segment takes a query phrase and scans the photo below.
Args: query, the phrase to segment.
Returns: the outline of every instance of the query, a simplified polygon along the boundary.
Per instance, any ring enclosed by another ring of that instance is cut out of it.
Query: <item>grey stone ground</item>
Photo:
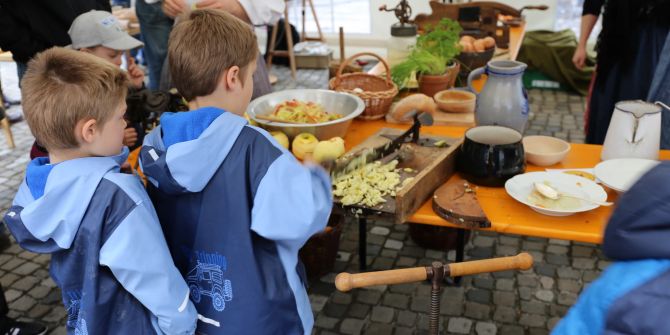
[[[511,255],[523,250],[532,253],[536,262],[533,269],[521,272],[505,272],[466,277],[460,287],[446,287],[442,294],[441,334],[546,334],[565,313],[587,283],[595,279],[608,264],[596,245],[482,232],[476,232],[466,247],[466,259],[474,259]],[[347,222],[341,239],[339,256],[333,272],[311,283],[309,293],[316,319],[315,334],[426,334],[428,328],[429,284],[421,283],[362,289],[347,293],[335,292],[333,282],[336,273],[342,271],[358,272],[357,246],[358,234],[356,222]],[[28,253],[15,244],[0,254],[0,280],[10,307],[10,316],[44,322],[53,330],[50,334],[64,334],[65,311],[60,302],[60,292],[48,275],[49,256]],[[446,261],[455,259],[455,253],[419,248],[407,234],[408,226],[378,221],[369,225],[367,258],[371,269],[385,269],[429,265],[433,260]],[[583,141],[583,98],[562,92],[531,90],[529,94],[533,116],[528,133],[548,134],[578,142]],[[33,139],[24,121],[11,125],[18,147],[9,151],[4,136],[0,137],[0,215],[5,213],[22,178]],[[287,68],[275,67],[274,72],[280,79],[274,89],[326,87],[328,72],[300,70],[298,80],[292,82]]]

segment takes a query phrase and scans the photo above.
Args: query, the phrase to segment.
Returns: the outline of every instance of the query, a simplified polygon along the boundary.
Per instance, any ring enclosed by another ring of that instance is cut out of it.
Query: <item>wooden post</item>
[[[340,62],[342,62],[345,60],[344,41],[344,35],[343,28],[341,25],[339,28],[339,39],[340,57]]]
[[[323,34],[320,25],[312,0],[302,0],[302,7],[301,12],[302,18],[302,22],[301,41],[319,41],[323,42],[324,40]],[[318,38],[311,38],[306,36],[306,15],[305,13],[306,1],[309,1],[309,5],[317,27],[318,34]]]
[[[312,0],[308,0],[310,5],[311,11],[314,18],[316,24],[319,37],[318,39],[319,41],[323,41],[324,39],[318,18]]]
[[[296,68],[295,57],[293,47],[293,39],[290,27],[288,11],[288,4],[287,4],[284,11],[285,15],[284,23],[285,29],[285,35],[287,40],[287,44],[288,54],[292,77],[295,81],[296,77]]]
[[[276,41],[278,32],[279,22],[278,22],[274,25],[272,33],[269,46],[269,50],[267,50],[266,65],[267,69],[270,70],[272,64],[272,60],[274,55]]]

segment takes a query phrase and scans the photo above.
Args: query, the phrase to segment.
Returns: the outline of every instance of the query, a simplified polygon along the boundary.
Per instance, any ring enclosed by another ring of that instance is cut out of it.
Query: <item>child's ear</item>
[[[240,76],[241,74],[239,66],[235,66],[237,65],[231,67],[226,71],[225,76],[226,85],[228,89],[232,89],[238,86],[241,86],[241,81]]]
[[[78,132],[81,139],[84,143],[91,143],[94,141],[97,130],[97,121],[94,119],[90,119],[85,121],[81,121],[81,126],[78,126],[77,132]]]

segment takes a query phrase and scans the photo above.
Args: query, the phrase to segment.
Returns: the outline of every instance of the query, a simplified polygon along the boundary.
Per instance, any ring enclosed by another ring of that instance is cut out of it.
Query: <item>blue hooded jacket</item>
[[[555,335],[574,334],[584,335],[597,334],[615,335],[628,334],[670,334],[670,319],[667,315],[670,306],[670,162],[663,162],[647,173],[627,192],[621,197],[605,231],[603,250],[606,256],[615,261],[580,296],[576,303],[551,333]]]
[[[191,298],[201,316],[197,331],[205,334],[310,334],[313,326],[313,317],[297,252],[313,234],[325,228],[332,206],[331,182],[324,170],[316,166],[303,166],[265,131],[248,125],[244,118],[217,108],[209,107],[183,113],[166,113],[161,116],[161,125],[146,136],[140,156],[143,171],[150,181],[149,194],[155,206],[175,263],[191,288]]]
[[[196,311],[189,299],[189,290],[173,263],[153,207],[137,176],[119,173],[119,165],[127,158],[127,148],[118,157],[93,157],[74,159],[51,165],[47,157],[36,158],[28,165],[25,178],[4,220],[11,232],[22,247],[33,252],[51,254],[50,274],[62,291],[63,301],[68,313],[67,326],[68,334],[194,334],[197,316]]]

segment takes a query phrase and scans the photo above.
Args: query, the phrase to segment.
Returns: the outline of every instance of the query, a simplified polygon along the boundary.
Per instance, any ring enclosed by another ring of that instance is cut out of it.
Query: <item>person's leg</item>
[[[272,87],[269,80],[269,75],[266,67],[266,63],[264,57],[259,53],[257,60],[257,67],[256,71],[253,75],[254,89],[253,88],[252,100],[256,98],[272,92]]]
[[[27,70],[27,64],[22,62],[16,62],[17,70],[17,74],[19,82],[19,87],[21,87],[21,81],[23,77]]]
[[[130,6],[130,0],[112,0],[111,3],[112,6],[120,6],[125,8],[129,8]]]
[[[136,11],[141,27],[144,44],[143,52],[146,59],[149,77],[149,83],[148,87],[152,90],[159,89],[161,70],[167,54],[167,44],[170,32],[173,25],[173,20],[164,15],[161,8],[160,2],[153,4],[148,4],[141,0],[136,1]]]
[[[20,322],[7,317],[9,310],[4,294],[4,290],[0,284],[0,335],[39,335],[46,334],[48,329],[44,325],[37,323]]]
[[[5,299],[3,287],[0,284],[0,317],[6,316],[9,311],[8,305]]]

